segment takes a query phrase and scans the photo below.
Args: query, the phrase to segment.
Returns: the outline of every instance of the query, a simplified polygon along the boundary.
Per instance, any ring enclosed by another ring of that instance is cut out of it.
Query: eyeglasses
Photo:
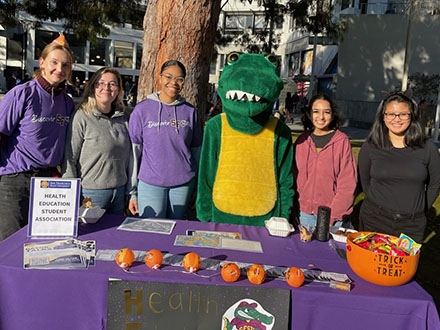
[[[97,83],[96,81],[95,88],[98,89],[104,89],[108,88],[113,91],[118,89],[119,87],[119,86],[116,82],[112,81],[110,82],[98,81]]]
[[[185,79],[184,77],[174,77],[173,75],[169,74],[161,74],[161,76],[165,78],[167,82],[170,82],[172,80],[176,83],[180,85],[182,85],[184,83]]]
[[[392,113],[384,113],[385,118],[390,121],[394,120],[396,117],[400,117],[398,118],[405,121],[411,118],[411,113],[402,113],[398,114]]]

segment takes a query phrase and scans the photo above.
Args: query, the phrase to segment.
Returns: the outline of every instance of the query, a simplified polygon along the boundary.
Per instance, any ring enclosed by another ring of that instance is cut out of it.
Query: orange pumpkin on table
[[[182,261],[182,264],[185,269],[190,272],[195,272],[200,269],[201,262],[200,258],[198,254],[194,252],[188,252],[184,257]]]
[[[144,259],[145,263],[149,268],[158,269],[162,264],[163,260],[163,256],[162,252],[156,249],[151,249],[151,250],[147,252],[145,257]]]
[[[296,288],[300,287],[304,282],[305,281],[305,277],[304,272],[299,268],[295,267],[291,267],[286,271],[285,276],[286,280],[289,285]]]
[[[224,281],[227,282],[234,282],[238,280],[240,276],[240,268],[235,263],[231,262],[227,262],[222,266],[221,271],[221,275]]]
[[[256,284],[258,285],[263,283],[266,277],[266,274],[264,269],[262,265],[256,264],[252,264],[247,271],[247,275],[248,279],[251,283]]]
[[[124,269],[131,267],[134,261],[135,257],[134,253],[131,249],[127,248],[121,248],[117,253],[115,257],[115,260],[118,266]]]

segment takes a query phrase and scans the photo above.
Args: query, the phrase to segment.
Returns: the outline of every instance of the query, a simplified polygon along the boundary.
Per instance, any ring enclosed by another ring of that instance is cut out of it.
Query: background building
[[[356,14],[352,15],[341,15],[341,19],[347,20],[348,29],[339,45],[338,58],[338,71],[334,79],[335,86],[334,95],[345,114],[354,124],[371,123],[374,119],[374,115],[377,105],[384,93],[402,88],[402,83],[410,76],[416,73],[433,74],[440,74],[440,67],[438,60],[440,53],[440,34],[435,31],[440,31],[440,15],[422,15],[409,22],[408,16],[401,14],[372,15]],[[437,95],[425,95],[431,101],[437,101]]]
[[[411,16],[408,15],[409,0],[355,0],[337,1],[333,0],[334,10],[333,15],[335,20],[342,20],[346,25],[346,31],[339,41],[322,34],[315,35],[303,32],[297,27],[292,17],[285,16],[283,24],[275,25],[276,31],[282,35],[276,53],[281,59],[281,76],[285,83],[285,87],[280,97],[281,104],[287,91],[296,92],[305,97],[317,92],[327,93],[335,99],[345,118],[353,125],[369,127],[373,120],[377,106],[384,92],[402,88],[402,82],[407,80],[409,76],[415,73],[431,74],[440,74],[440,67],[437,60],[440,55],[440,15],[440,0],[411,1],[416,4]],[[252,5],[238,1],[226,1],[219,22],[220,27],[225,33],[229,30],[254,31],[261,27],[261,18],[264,9],[256,5],[254,0]],[[211,68],[211,81],[216,82],[223,66],[225,55],[232,50],[237,50],[237,45],[232,44],[218,49],[218,55]],[[431,100],[435,102],[437,95],[431,95]]]
[[[72,34],[64,33],[75,58],[72,77],[74,84],[78,77],[80,84],[84,84],[93,73],[103,66],[117,67],[125,81],[131,84],[138,79],[141,61],[142,49],[142,37],[143,31],[134,29],[129,26],[123,27],[112,27],[109,35],[103,38],[99,38],[95,45],[86,40],[79,40]],[[0,29],[0,71],[4,73],[0,76],[0,87],[4,92],[6,88],[6,79],[16,72],[20,80],[25,79],[26,72],[30,77],[38,66],[38,59],[43,48],[55,39],[63,29],[61,22],[46,22],[37,28],[35,22],[30,16],[21,14],[20,20],[21,24],[14,28]]]

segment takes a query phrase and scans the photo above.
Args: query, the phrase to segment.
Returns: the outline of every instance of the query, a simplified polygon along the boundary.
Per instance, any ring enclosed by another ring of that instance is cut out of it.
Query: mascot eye
[[[232,52],[227,55],[226,61],[228,65],[232,64],[238,61],[239,56],[240,58],[241,53],[239,52]]]
[[[278,66],[279,63],[278,60],[277,56],[273,54],[269,54],[265,56],[268,61],[273,64],[273,65]]]

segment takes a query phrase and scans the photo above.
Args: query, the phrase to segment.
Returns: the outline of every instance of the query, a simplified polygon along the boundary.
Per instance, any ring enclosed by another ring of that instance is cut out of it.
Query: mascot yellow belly
[[[232,129],[227,122],[226,116],[222,113],[222,129],[220,154],[216,178],[213,189],[213,203],[221,212],[245,216],[257,216],[266,214],[272,210],[277,199],[276,176],[274,164],[274,130],[277,122],[275,118],[271,118],[264,128],[260,132],[251,135],[242,133]]]

